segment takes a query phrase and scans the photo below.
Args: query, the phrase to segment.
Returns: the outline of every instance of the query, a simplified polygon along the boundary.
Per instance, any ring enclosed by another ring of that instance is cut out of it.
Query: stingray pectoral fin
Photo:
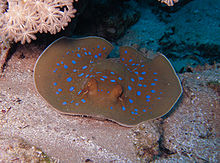
[[[123,46],[119,48],[120,55],[120,59],[122,63],[126,64],[126,66],[130,67],[137,64],[141,64],[143,62],[150,62],[151,60],[144,56],[145,55],[141,52],[132,47],[127,46]]]
[[[179,79],[174,69],[171,64],[168,60],[164,55],[161,54],[156,57],[153,60],[151,64],[151,68],[153,72],[154,78],[158,80],[158,86],[156,90],[157,92],[161,92],[161,98],[159,103],[155,104],[160,112],[161,116],[169,111],[175,104],[181,95],[182,93],[182,87]]]

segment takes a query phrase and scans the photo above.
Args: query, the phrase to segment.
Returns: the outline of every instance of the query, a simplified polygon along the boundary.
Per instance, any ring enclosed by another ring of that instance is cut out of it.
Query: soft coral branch
[[[173,6],[175,2],[176,3],[179,1],[177,0],[159,0],[157,0],[162,2],[160,3],[164,3],[169,6]]]
[[[71,21],[71,18],[75,17],[76,10],[73,6],[73,0],[7,0],[3,0],[1,5],[0,4],[1,9],[0,18],[0,28],[3,29],[0,34],[0,38],[6,38],[11,41],[21,41],[22,45],[26,42],[30,43],[31,39],[36,39],[34,34],[38,32],[49,32],[52,34],[59,32]],[[7,11],[3,9],[7,3],[2,3],[4,2],[8,2],[8,8]]]

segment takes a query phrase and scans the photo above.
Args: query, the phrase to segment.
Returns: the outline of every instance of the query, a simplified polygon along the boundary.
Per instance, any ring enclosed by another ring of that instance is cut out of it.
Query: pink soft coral
[[[0,36],[3,40],[7,39],[11,41],[13,40],[16,42],[21,41],[22,45],[26,42],[30,43],[31,41],[36,39],[35,33],[40,32],[49,32],[52,34],[59,32],[71,21],[71,18],[75,17],[76,10],[73,6],[73,0],[6,0],[1,1],[7,3],[2,3],[2,7],[3,6],[8,3],[8,11],[1,10],[0,17],[0,25],[1,31]],[[79,0],[74,0],[77,1]]]
[[[169,6],[173,6],[175,2],[176,3],[179,1],[177,0],[159,0],[157,0],[162,2],[160,3],[164,3]]]

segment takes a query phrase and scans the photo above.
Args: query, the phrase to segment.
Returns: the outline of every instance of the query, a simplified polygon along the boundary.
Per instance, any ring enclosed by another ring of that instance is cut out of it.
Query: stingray
[[[79,115],[111,120],[123,126],[134,126],[144,121],[162,116],[169,112],[182,94],[182,88],[180,81],[171,64],[165,56],[159,53],[155,53],[152,57],[148,57],[134,48],[126,46],[120,47],[120,59],[106,59],[113,48],[111,43],[104,39],[99,37],[89,37],[76,39],[63,37],[54,42],[46,48],[37,60],[34,71],[34,76],[35,86],[40,95],[51,105],[58,111],[64,114]]]

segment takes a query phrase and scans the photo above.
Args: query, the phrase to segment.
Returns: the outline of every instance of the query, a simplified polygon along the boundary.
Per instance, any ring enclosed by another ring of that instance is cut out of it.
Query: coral
[[[162,3],[164,3],[169,6],[173,6],[175,2],[176,3],[180,0],[157,0],[160,1]]]
[[[71,21],[71,18],[75,17],[76,10],[73,6],[73,0],[3,0],[0,5],[0,26],[1,30],[0,37],[4,40],[8,39],[8,40],[17,42],[21,41],[21,44],[24,44],[26,42],[30,43],[31,41],[36,39],[35,33],[40,32],[40,33],[45,32],[45,33],[49,32],[52,34],[59,32]],[[79,0],[74,0],[77,1]]]

